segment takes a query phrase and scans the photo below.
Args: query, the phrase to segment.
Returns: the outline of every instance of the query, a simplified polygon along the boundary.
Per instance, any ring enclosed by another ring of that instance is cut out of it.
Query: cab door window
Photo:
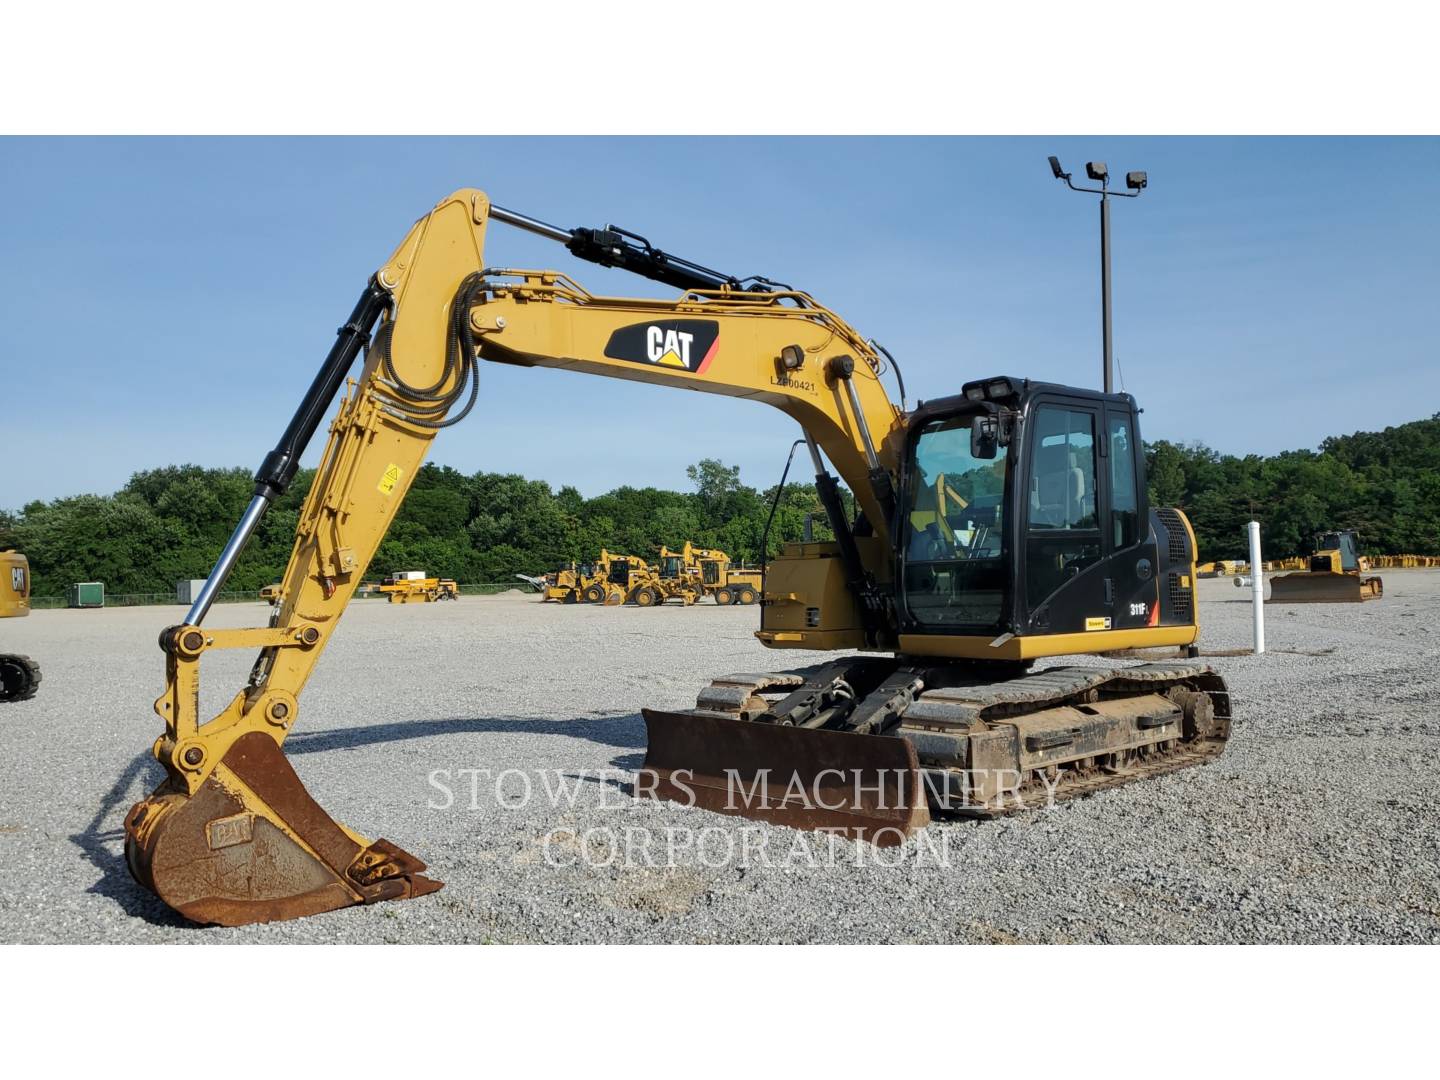
[[[1026,601],[1032,613],[1062,585],[1100,558],[1102,539],[1099,517],[1095,413],[1089,410],[1045,404],[1036,410],[1028,493],[1028,525],[1026,543]]]
[[[1108,418],[1110,477],[1110,532],[1114,552],[1129,547],[1140,541],[1140,510],[1137,479],[1138,475],[1136,452],[1133,435],[1134,424],[1130,414],[1110,412]]]

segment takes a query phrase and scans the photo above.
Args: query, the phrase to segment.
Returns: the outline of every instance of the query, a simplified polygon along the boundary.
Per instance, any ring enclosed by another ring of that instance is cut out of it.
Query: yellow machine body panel
[[[31,594],[32,584],[28,560],[25,555],[13,550],[0,550],[0,618],[12,618],[28,616],[31,611]],[[23,701],[34,697],[42,677],[38,664],[28,656],[10,653],[0,653],[0,703]]]
[[[30,613],[30,591],[31,587],[29,565],[26,556],[12,550],[0,551],[0,618],[23,617]]]

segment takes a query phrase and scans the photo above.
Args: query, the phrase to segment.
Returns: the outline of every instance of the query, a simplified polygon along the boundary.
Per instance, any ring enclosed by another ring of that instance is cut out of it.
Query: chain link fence
[[[103,607],[124,607],[169,605],[188,608],[188,604],[178,603],[175,592],[156,593],[106,594]],[[535,592],[534,588],[519,580],[512,582],[463,584],[457,587],[462,596],[480,596],[493,595],[508,591]],[[217,594],[215,603],[262,603],[257,591],[228,591]],[[67,596],[32,596],[29,603],[32,610],[59,609],[68,607]],[[365,592],[357,591],[352,599],[359,600],[385,599],[386,595],[376,590]]]

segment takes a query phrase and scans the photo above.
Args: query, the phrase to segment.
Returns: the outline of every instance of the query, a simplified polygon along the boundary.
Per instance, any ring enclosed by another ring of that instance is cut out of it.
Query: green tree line
[[[463,582],[498,582],[597,557],[601,548],[651,558],[662,544],[675,548],[688,539],[754,565],[761,557],[761,540],[774,489],[760,491],[741,482],[738,468],[709,459],[689,467],[690,492],[625,486],[589,499],[572,487],[482,471],[469,476],[447,466],[424,465],[369,569],[372,578],[391,570],[419,569]],[[1253,515],[1263,524],[1265,551],[1276,558],[1306,552],[1312,534],[1326,528],[1354,528],[1368,553],[1440,554],[1440,418],[1433,418],[1371,432],[1328,438],[1317,451],[1291,451],[1268,457],[1223,455],[1201,444],[1154,443],[1146,448],[1152,505],[1180,507],[1194,523],[1203,559],[1245,558],[1245,524]],[[251,496],[251,472],[184,465],[137,472],[120,492],[31,502],[18,513],[0,512],[0,547],[16,547],[30,558],[36,596],[60,595],[72,581],[104,581],[110,593],[170,592],[180,579],[205,577]],[[231,577],[230,588],[249,591],[279,579],[290,554],[300,508],[314,475],[305,470],[271,509]],[[769,536],[769,556],[803,535],[805,516],[814,514],[816,538],[828,537],[813,484],[787,484]]]
[[[1270,457],[1222,455],[1199,443],[1182,445],[1162,441],[1146,447],[1151,505],[1180,507],[1189,517],[1196,531],[1202,559],[1247,558],[1246,524],[1253,518],[1262,524],[1262,545],[1268,559],[1308,553],[1314,533],[1332,528],[1356,530],[1362,550],[1369,554],[1440,554],[1440,413],[1431,418],[1371,432],[1326,438],[1318,450],[1287,451]]]
[[[741,482],[738,467],[707,459],[687,469],[694,490],[686,492],[624,486],[587,500],[571,485],[554,490],[547,482],[486,472],[467,475],[447,466],[424,465],[380,546],[367,576],[372,579],[393,570],[417,569],[463,582],[511,582],[515,573],[538,574],[570,562],[594,560],[602,548],[653,560],[661,544],[676,548],[686,541],[720,549],[748,565],[757,562],[774,488],[762,492]],[[29,503],[17,514],[0,512],[0,547],[13,547],[28,555],[36,596],[61,595],[73,581],[104,581],[109,594],[173,592],[177,580],[205,577],[252,495],[251,471],[184,465],[140,472],[114,495],[83,495]],[[226,588],[247,592],[279,579],[290,556],[301,506],[313,480],[313,470],[303,470],[283,497],[272,506],[234,570]],[[806,515],[814,514],[813,536],[829,537],[813,484],[790,483],[777,507],[768,545],[770,555],[803,536]]]

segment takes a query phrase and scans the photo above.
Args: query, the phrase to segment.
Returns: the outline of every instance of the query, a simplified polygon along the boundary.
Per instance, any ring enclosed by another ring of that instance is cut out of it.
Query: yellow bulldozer
[[[1357,536],[1353,530],[1334,530],[1316,534],[1307,569],[1271,578],[1268,603],[1357,603],[1380,598],[1383,594],[1383,580],[1377,576],[1368,576],[1369,563],[1359,552]]]
[[[481,190],[461,189],[423,216],[370,278],[290,423],[256,473],[253,497],[183,621],[161,633],[167,678],[154,708],[163,728],[152,749],[167,777],[125,817],[125,856],[135,879],[188,919],[228,925],[292,918],[355,905],[423,896],[440,887],[416,855],[337,823],[311,798],[282,750],[301,713],[300,695],[437,434],[472,411],[480,362],[564,370],[758,402],[782,411],[800,427],[834,540],[790,545],[768,565],[757,641],[799,664],[716,675],[689,710],[642,710],[648,739],[636,794],[880,844],[898,843],[937,814],[990,816],[1026,810],[1215,760],[1230,734],[1230,697],[1219,674],[1192,659],[1030,668],[1038,659],[1193,644],[1198,636],[1194,533],[1179,510],[1149,506],[1137,403],[1132,397],[997,374],[946,388],[910,409],[886,389],[896,361],[812,295],[763,277],[734,277],[656,248],[635,233],[610,227],[564,229],[494,205]],[[341,400],[298,524],[280,607],[265,627],[206,627],[210,607],[266,510],[294,479],[302,454],[363,352],[363,369]],[[488,251],[489,232],[500,223],[561,243],[578,259],[628,271],[678,290],[671,299],[592,294],[560,270],[514,268]],[[247,681],[216,716],[200,714],[200,667],[211,651],[259,649]],[[942,472],[967,505],[924,521]],[[928,308],[944,300],[916,278],[908,295]],[[841,479],[854,495],[853,515],[841,496]]]
[[[30,593],[31,585],[28,561],[24,555],[12,549],[0,550],[0,618],[24,617],[30,614]],[[26,655],[0,652],[0,703],[18,702],[34,697],[41,681],[41,674],[38,664]]]

